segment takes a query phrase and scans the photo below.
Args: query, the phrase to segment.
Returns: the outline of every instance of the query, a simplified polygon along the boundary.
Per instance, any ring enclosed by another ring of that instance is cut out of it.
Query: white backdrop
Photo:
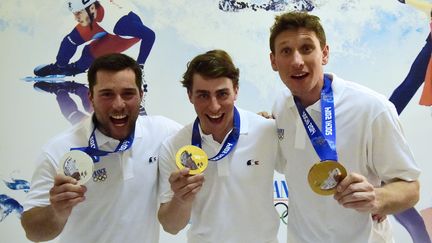
[[[147,113],[167,116],[183,124],[191,122],[195,116],[193,108],[187,100],[186,92],[179,82],[188,60],[198,54],[213,48],[224,49],[229,52],[240,69],[240,91],[237,106],[253,111],[270,110],[276,93],[283,88],[277,74],[272,71],[269,62],[269,50],[268,43],[269,29],[277,12],[250,8],[240,9],[236,12],[219,10],[219,0],[190,1],[186,0],[146,0],[116,1],[100,0],[107,14],[119,15],[130,9],[140,16],[143,23],[156,32],[156,41],[145,65],[146,80],[149,84],[149,92],[146,97]],[[25,190],[13,190],[5,185],[18,179],[29,181],[35,166],[34,161],[42,146],[50,138],[71,125],[63,116],[54,94],[35,90],[32,82],[22,81],[23,77],[33,75],[33,69],[38,65],[54,62],[61,40],[77,24],[63,1],[53,0],[26,1],[22,0],[2,0],[0,4],[0,54],[1,58],[0,75],[0,130],[1,138],[0,147],[1,159],[0,176],[5,183],[0,182],[0,194],[11,198],[22,204],[25,196]],[[332,0],[302,1],[286,0],[285,10],[301,7],[299,3],[312,2],[314,6],[312,13],[320,16],[327,33],[330,47],[330,61],[325,69],[347,79],[357,82],[389,96],[405,77],[414,59],[420,51],[429,32],[427,16],[420,12],[395,0]],[[432,206],[431,188],[432,184],[429,137],[432,133],[431,109],[418,105],[419,95],[418,91],[401,116],[405,133],[423,173],[421,177],[421,199],[417,206],[419,210]],[[18,213],[12,212],[0,221],[0,242],[28,242],[20,225]],[[185,231],[175,237],[161,232],[161,242],[185,242]],[[396,242],[410,242],[409,237],[403,228],[395,223]],[[283,178],[278,174],[275,178],[282,201],[286,201],[286,195],[281,191]],[[70,80],[86,84],[85,75],[81,74]],[[279,237],[284,243],[286,229],[282,221]],[[124,52],[136,58],[138,45]],[[105,17],[103,23],[108,25],[118,19]],[[265,1],[242,1],[261,6]],[[81,102],[77,96],[71,95],[81,109]],[[0,201],[0,211],[4,216],[6,208]],[[77,60],[82,52],[80,48],[72,60]]]

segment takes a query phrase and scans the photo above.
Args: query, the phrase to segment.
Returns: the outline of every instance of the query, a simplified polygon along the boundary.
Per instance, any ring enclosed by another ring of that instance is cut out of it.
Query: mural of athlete
[[[420,100],[419,105],[432,106],[432,60],[431,56],[432,50],[432,37],[430,33],[426,38],[426,42],[424,46],[420,51],[413,63],[408,74],[404,80],[393,92],[389,99],[396,107],[399,114],[401,113],[422,84],[424,81],[424,85]],[[398,0],[399,2],[410,5],[426,13],[431,19],[430,26],[432,31],[432,3],[421,0]]]
[[[138,63],[143,66],[150,52],[155,40],[155,32],[143,24],[139,16],[132,12],[120,18],[116,23],[113,29],[113,35],[103,28],[98,24],[104,19],[105,11],[100,2],[95,0],[69,0],[67,3],[68,8],[74,15],[75,19],[78,23],[75,27],[62,41],[56,58],[56,62],[51,64],[38,66],[34,70],[35,76],[63,75],[70,76],[85,72],[95,58],[105,54],[122,52],[128,49],[141,40],[140,50],[137,59]],[[81,56],[76,62],[70,62],[76,51],[78,46],[88,43],[83,49]]]
[[[114,26],[112,34],[98,24],[105,18],[105,11],[101,3],[95,0],[71,0],[66,2],[68,7],[74,15],[75,19],[78,23],[70,33],[63,38],[55,62],[47,65],[40,65],[33,70],[36,76],[43,77],[55,75],[73,76],[77,74],[85,72],[95,58],[108,53],[117,53],[125,51],[140,41],[141,41],[140,48],[137,60],[142,69],[155,41],[155,32],[143,24],[139,16],[132,12],[130,12],[119,19]],[[88,90],[88,86],[72,81],[54,81],[43,80],[35,82],[34,88],[38,90],[54,94],[64,117],[72,124],[76,124],[93,112],[91,105],[87,98]],[[71,62],[71,58],[75,55],[78,47],[85,44],[81,56],[76,62]],[[75,101],[71,98],[71,94],[77,95],[80,99],[84,110],[80,111]],[[146,115],[143,98],[140,109],[140,115]],[[143,85],[143,91],[147,92],[147,85],[144,80]]]

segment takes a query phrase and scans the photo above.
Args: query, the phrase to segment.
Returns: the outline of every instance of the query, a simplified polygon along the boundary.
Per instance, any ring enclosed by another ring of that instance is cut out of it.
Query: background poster
[[[125,14],[132,10],[142,20],[143,24],[156,33],[156,39],[145,64],[145,78],[150,88],[145,98],[147,112],[152,115],[164,115],[185,125],[196,117],[192,106],[188,101],[186,92],[179,82],[188,61],[197,54],[216,48],[223,49],[230,53],[240,69],[240,86],[238,106],[253,111],[270,111],[276,95],[283,87],[277,74],[271,70],[268,45],[269,29],[279,11],[302,9],[320,16],[326,31],[330,50],[330,61],[324,70],[336,73],[345,79],[354,81],[373,89],[389,97],[397,86],[404,80],[415,58],[423,47],[430,31],[429,26],[430,16],[396,0],[326,0],[244,1],[204,0],[200,1],[174,0],[159,1],[151,0],[110,1],[100,0],[106,15],[101,23],[108,32],[113,33],[107,26],[112,26]],[[14,0],[2,0],[0,4],[0,89],[1,133],[0,152],[2,160],[0,170],[0,242],[27,242],[19,221],[22,203],[35,165],[34,161],[42,146],[53,136],[70,126],[72,122],[63,114],[68,114],[56,92],[58,86],[38,90],[34,88],[36,82],[22,80],[28,76],[34,76],[33,70],[37,65],[54,63],[62,40],[77,24],[65,1],[43,0],[34,1]],[[432,206],[432,179],[429,137],[432,133],[431,108],[418,105],[419,90],[400,116],[406,137],[423,172],[421,176],[421,199],[415,208],[422,210]],[[69,95],[80,114],[89,115],[76,90],[86,84],[85,74],[78,74],[74,77],[67,77],[60,82],[74,82],[74,86],[69,85]],[[275,202],[286,201],[283,178],[275,175]],[[401,226],[393,222],[396,242],[410,242],[409,236]],[[185,231],[176,236],[161,233],[161,242],[184,242]],[[138,54],[140,42],[124,52],[136,58]],[[85,44],[78,48],[70,62],[79,60]],[[285,239],[285,226],[282,222],[279,236],[282,243]],[[284,208],[277,208],[283,214]]]

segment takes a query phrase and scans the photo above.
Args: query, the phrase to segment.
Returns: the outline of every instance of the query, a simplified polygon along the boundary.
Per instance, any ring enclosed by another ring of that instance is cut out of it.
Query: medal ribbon
[[[82,147],[72,148],[69,150],[79,150],[84,152],[91,156],[94,162],[96,163],[100,161],[100,156],[105,156],[111,153],[115,153],[125,151],[129,149],[132,146],[134,138],[134,130],[123,140],[120,141],[120,142],[114,151],[108,151],[100,150],[98,147],[96,138],[95,133],[96,125],[91,134],[88,142],[89,146],[85,147]]]
[[[228,136],[219,152],[213,157],[208,159],[211,161],[216,161],[220,160],[229,154],[233,149],[237,143],[239,138],[240,132],[240,116],[238,110],[234,106],[233,128]],[[202,145],[201,140],[201,136],[199,130],[199,118],[197,117],[193,125],[191,144],[200,148],[201,148]]]
[[[313,146],[321,161],[329,160],[338,161],[338,158],[336,150],[336,136],[335,115],[333,94],[331,86],[331,80],[326,76],[324,76],[324,85],[321,91],[321,106],[322,124],[323,131],[322,133],[310,115],[306,110],[301,104],[297,97],[293,97],[301,119],[311,142]]]

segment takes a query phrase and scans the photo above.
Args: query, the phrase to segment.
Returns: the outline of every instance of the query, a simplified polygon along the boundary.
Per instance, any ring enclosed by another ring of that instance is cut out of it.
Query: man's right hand
[[[171,185],[171,188],[174,193],[174,197],[178,202],[183,203],[191,203],[201,188],[204,181],[204,174],[189,175],[189,169],[187,168],[178,171],[172,172],[169,178],[169,181]]]
[[[49,192],[50,196],[50,203],[55,215],[61,220],[67,220],[67,219],[71,213],[73,207],[86,199],[84,195],[87,189],[86,187],[78,184],[77,180],[71,177],[59,174],[54,177],[54,185]]]

